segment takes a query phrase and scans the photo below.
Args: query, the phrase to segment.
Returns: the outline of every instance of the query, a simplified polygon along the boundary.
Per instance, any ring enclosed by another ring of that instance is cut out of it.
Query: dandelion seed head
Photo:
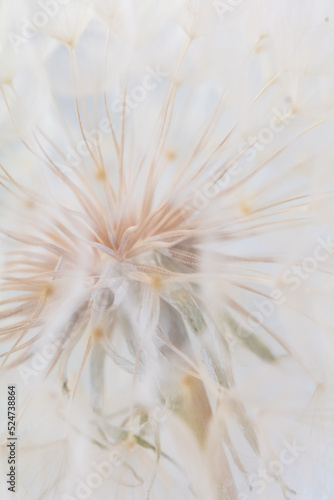
[[[56,430],[52,441],[47,435],[49,424],[44,425],[42,438],[34,445],[35,431],[21,431],[27,464],[30,455],[49,472],[30,480],[30,465],[22,474],[26,490],[37,498],[50,498],[75,491],[75,479],[86,480],[92,472],[92,462],[109,460],[111,452],[121,449],[123,460],[96,490],[92,489],[91,498],[186,498],[235,500],[255,488],[248,477],[278,458],[287,439],[299,439],[303,448],[314,417],[319,416],[330,437],[332,408],[326,395],[330,384],[328,352],[332,353],[331,327],[328,323],[328,304],[315,305],[314,297],[321,294],[331,297],[331,283],[322,277],[331,273],[331,247],[323,226],[332,228],[330,216],[323,216],[330,205],[331,168],[332,92],[332,33],[322,18],[334,9],[324,0],[315,6],[311,1],[241,3],[221,14],[215,3],[200,1],[70,1],[49,18],[44,26],[35,26],[30,40],[16,46],[18,53],[0,75],[1,104],[0,119],[6,133],[0,164],[2,258],[0,319],[2,369],[24,387],[28,410],[23,409],[22,422],[30,422],[38,410],[51,419]],[[296,481],[290,468],[265,486],[264,496],[287,499],[293,489],[303,496],[303,481]],[[37,21],[36,3],[21,2],[31,22]],[[46,408],[36,396],[40,386]],[[62,464],[68,449],[70,459]]]

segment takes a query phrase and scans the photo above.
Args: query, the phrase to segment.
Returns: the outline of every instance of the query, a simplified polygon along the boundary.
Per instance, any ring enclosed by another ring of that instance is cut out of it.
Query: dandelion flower
[[[333,454],[333,420],[330,307],[333,245],[330,218],[325,214],[331,198],[331,142],[333,103],[333,7],[329,1],[219,1],[53,0],[36,2],[20,1],[21,17],[6,0],[1,3],[1,53],[4,64],[0,72],[2,141],[1,168],[1,360],[4,383],[16,383],[19,391],[19,497],[39,499],[188,499],[219,500],[331,498],[330,468],[323,465]],[[6,455],[4,430],[2,452]]]

